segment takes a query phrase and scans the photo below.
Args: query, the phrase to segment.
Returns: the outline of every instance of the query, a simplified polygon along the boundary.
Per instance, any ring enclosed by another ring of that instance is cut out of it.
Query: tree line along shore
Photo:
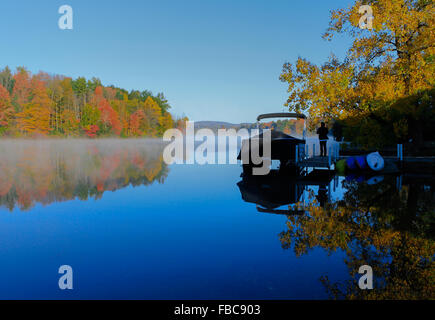
[[[129,91],[113,86],[104,86],[98,78],[88,80],[83,77],[75,79],[68,77],[41,72],[33,74],[23,67],[18,67],[14,73],[6,66],[0,73],[0,137],[116,137],[160,137],[169,128],[182,128],[187,118],[176,118],[168,111],[171,107],[163,93],[154,94],[147,90],[142,91],[134,90]]]

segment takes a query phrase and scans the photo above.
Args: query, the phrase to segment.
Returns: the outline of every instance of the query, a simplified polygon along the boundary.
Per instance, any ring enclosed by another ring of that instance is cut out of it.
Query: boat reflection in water
[[[330,197],[331,191],[331,182],[334,177],[330,170],[314,170],[305,176],[298,176],[286,174],[277,169],[273,169],[266,175],[256,175],[242,174],[242,180],[237,184],[241,192],[242,198],[245,202],[255,203],[257,206],[257,211],[261,212],[279,214],[303,214],[305,211],[295,204],[303,203],[307,200],[305,196],[308,192],[309,188],[317,186],[318,190],[316,197],[320,205],[323,207]],[[288,209],[278,209],[280,207],[288,205]]]

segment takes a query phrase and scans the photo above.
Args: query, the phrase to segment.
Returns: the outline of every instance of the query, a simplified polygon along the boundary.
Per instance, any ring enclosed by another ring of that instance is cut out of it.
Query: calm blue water
[[[127,155],[132,149],[112,155],[125,147],[119,144],[110,147],[94,145],[84,147],[78,145],[50,148],[50,152],[41,152],[46,146],[26,146],[2,157],[0,196],[2,202],[0,213],[0,299],[312,299],[323,299],[328,297],[324,287],[318,279],[327,274],[331,280],[347,280],[349,276],[342,251],[338,250],[330,255],[319,246],[298,258],[292,249],[282,249],[279,234],[286,229],[287,216],[257,212],[255,204],[243,201],[237,182],[241,181],[241,165],[173,165],[163,168],[157,151],[151,151],[158,155],[154,159],[148,151],[139,155]],[[73,269],[74,290],[60,290],[58,286],[58,267],[69,264]],[[83,194],[83,180],[87,185],[88,200],[80,200],[76,194]],[[331,197],[340,198],[343,194],[341,181]],[[122,168],[130,160],[137,170]],[[141,183],[138,177],[144,171],[147,175]],[[92,172],[99,170],[104,174],[92,176]],[[12,178],[12,184],[6,184],[7,177]],[[154,167],[146,164],[154,161]],[[7,208],[12,202],[15,208]]]

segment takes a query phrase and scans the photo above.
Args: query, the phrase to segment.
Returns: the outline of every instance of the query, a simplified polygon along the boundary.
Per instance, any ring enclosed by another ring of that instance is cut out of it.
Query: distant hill
[[[261,128],[272,128],[270,129],[281,131],[288,134],[297,134],[302,135],[304,124],[304,120],[282,120],[266,122],[261,122]],[[216,134],[219,129],[233,129],[238,130],[242,128],[248,129],[257,129],[257,123],[232,123],[221,121],[195,121],[195,130],[206,128],[210,129]]]
[[[195,128],[196,130],[204,128],[208,128],[215,131],[216,130],[224,128],[226,129],[233,128],[237,129],[241,127],[242,125],[244,126],[247,124],[236,124],[220,121],[196,121],[195,124]]]

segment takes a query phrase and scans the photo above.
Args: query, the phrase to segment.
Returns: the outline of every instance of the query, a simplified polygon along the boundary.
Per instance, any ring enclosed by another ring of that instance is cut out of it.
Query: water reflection
[[[435,244],[435,197],[434,180],[430,177],[417,177],[404,176],[399,178],[402,184],[398,189],[397,177],[387,177],[376,184],[354,180],[343,180],[344,196],[339,200],[327,202],[321,207],[320,192],[316,195],[312,193],[310,201],[298,204],[299,209],[304,211],[304,215],[288,215],[287,229],[280,234],[280,240],[283,248],[293,250],[297,256],[306,255],[315,248],[322,248],[330,254],[338,250],[344,252],[346,256],[344,260],[349,274],[349,279],[338,281],[331,281],[326,274],[320,278],[330,297],[340,299],[428,299],[435,297],[435,266],[434,262]],[[358,268],[363,265],[371,265],[374,273],[374,290],[360,290],[358,286]]]
[[[71,298],[57,288],[57,266],[70,262],[81,271],[74,297],[79,298],[216,299],[270,298],[319,299],[326,298],[324,290],[333,298],[434,298],[435,206],[434,179],[425,176],[337,177],[326,171],[312,173],[302,177],[291,177],[273,169],[268,176],[240,176],[241,166],[171,166],[171,176],[162,159],[163,145],[158,140],[141,140],[0,141],[0,205],[4,207],[29,209],[37,203],[45,204],[76,199],[99,199],[105,191],[114,191],[129,186],[148,186],[107,194],[99,201],[72,201],[43,208],[36,206],[30,211],[38,214],[3,215],[0,224],[0,253],[3,258],[0,268],[0,296],[8,298]],[[357,284],[359,265],[372,265],[376,277],[374,291],[361,291]],[[95,287],[95,276],[105,269],[104,284]],[[262,214],[252,214],[256,210]]]
[[[322,207],[329,198],[331,190],[330,189],[333,176],[330,171],[320,170],[315,170],[305,176],[298,177],[286,174],[277,169],[272,169],[268,175],[254,175],[242,174],[242,180],[237,184],[242,195],[242,199],[246,202],[255,203],[257,206],[257,211],[262,212],[280,214],[301,214],[305,212],[294,205],[305,200],[301,198],[309,187],[318,186],[319,191],[316,197]],[[288,209],[277,209],[284,205],[288,206]]]
[[[276,209],[281,206],[292,204],[298,202],[303,190],[296,182],[288,179],[290,177],[280,174],[279,170],[271,170],[269,174],[264,176],[256,175],[243,175],[243,179],[237,184],[240,190],[243,201],[257,204],[257,211],[262,212],[285,214],[299,213],[288,209],[289,210]]]
[[[90,198],[99,199],[105,191],[113,191],[129,186],[149,185],[156,181],[163,183],[169,171],[162,158],[164,144],[157,140],[122,140],[108,139],[106,140],[63,140],[17,141],[0,141],[0,207],[5,207],[12,211],[17,206],[22,210],[27,210],[33,207],[35,203],[47,204],[75,199],[86,200]]]
[[[331,179],[333,190],[337,187],[338,177],[332,177],[329,171],[312,171],[309,175],[297,177],[283,174],[274,169],[268,176],[244,176],[238,184],[243,201],[255,203],[259,212],[288,214],[287,228],[279,236],[283,248],[292,250],[298,258],[317,248],[322,248],[330,255],[337,251],[345,252],[345,261],[350,278],[337,281],[330,280],[326,274],[320,276],[320,280],[331,298],[342,299],[433,299],[435,295],[435,265],[434,261],[435,247],[435,179],[431,176],[422,176],[408,175],[380,177],[347,177],[341,179],[343,193],[331,201]],[[369,265],[374,269],[374,290],[361,290],[358,285],[359,276],[358,271],[361,265]],[[288,206],[285,210],[280,206]]]

